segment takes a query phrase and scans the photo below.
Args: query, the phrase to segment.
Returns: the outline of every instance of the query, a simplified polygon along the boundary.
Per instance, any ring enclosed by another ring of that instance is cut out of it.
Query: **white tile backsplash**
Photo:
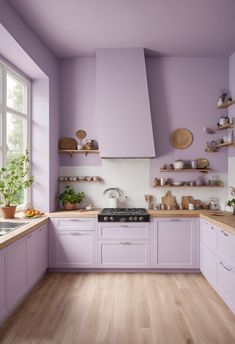
[[[91,183],[87,182],[77,183],[73,183],[72,186],[79,191],[84,191],[86,195],[86,200],[83,202],[82,207],[91,203],[96,207],[101,208],[108,206],[107,198],[103,194],[104,190],[111,187],[118,187],[123,190],[125,195],[127,198],[122,200],[118,206],[131,207],[146,207],[147,205],[144,199],[144,194],[148,193],[154,195],[154,204],[161,203],[161,197],[166,193],[167,189],[156,189],[151,187],[153,181],[150,181],[150,163],[149,159],[102,159],[102,166],[60,166],[60,175],[65,176],[100,176],[105,181],[102,183]],[[222,209],[224,208],[224,205],[228,195],[228,178],[227,174],[215,174],[224,182],[226,187],[222,188],[197,188],[193,189],[189,188],[170,189],[176,197],[179,203],[182,195],[191,195],[196,199],[200,199],[204,201],[209,201],[211,197],[216,197],[220,202]],[[234,177],[235,179],[235,157],[232,165],[234,169]],[[64,187],[64,183],[61,183],[60,190]],[[235,180],[234,180],[233,185],[235,185]]]

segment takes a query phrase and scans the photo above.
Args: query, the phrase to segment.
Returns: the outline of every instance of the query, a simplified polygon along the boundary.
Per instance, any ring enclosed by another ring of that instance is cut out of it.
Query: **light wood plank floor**
[[[91,273],[87,274],[65,273],[48,273],[37,285],[4,325],[0,331],[0,344],[7,344],[91,344],[95,343],[116,344],[184,344],[235,344],[235,317],[206,281],[200,274],[168,274],[146,273]]]

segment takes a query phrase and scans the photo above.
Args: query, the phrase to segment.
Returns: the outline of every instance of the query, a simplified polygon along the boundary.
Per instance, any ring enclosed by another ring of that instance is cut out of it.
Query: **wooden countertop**
[[[148,211],[151,216],[155,218],[156,217],[188,217],[199,217],[200,215],[201,214],[205,214],[213,212],[210,210],[191,210],[193,211],[187,210],[161,210],[149,209]]]
[[[73,217],[88,218],[90,217],[93,218],[97,217],[101,209],[96,209],[88,211],[89,210],[80,209],[82,210],[74,210],[70,211],[60,210],[56,212],[50,213],[49,212],[49,217],[52,218],[69,218]]]
[[[232,213],[225,212],[221,212],[222,216],[215,215],[211,214],[200,214],[200,218],[204,219],[213,224],[220,227],[221,228],[233,235],[235,235],[235,215],[230,214]]]
[[[0,237],[0,249],[2,249],[13,243],[23,237],[32,232],[36,229],[44,224],[46,224],[48,220],[48,216],[46,215],[36,219],[27,219],[21,218],[23,217],[19,215],[19,216],[14,218],[14,219],[5,220],[1,220],[0,222],[7,222],[5,221],[12,222],[26,222],[26,224],[16,229],[15,229],[8,233],[1,236]]]

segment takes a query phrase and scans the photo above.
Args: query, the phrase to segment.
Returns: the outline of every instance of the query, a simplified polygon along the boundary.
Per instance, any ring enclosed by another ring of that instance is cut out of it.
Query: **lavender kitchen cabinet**
[[[26,293],[27,289],[26,266],[26,239],[22,238],[16,242],[11,245],[7,247],[6,252],[6,300],[7,308],[12,309],[23,296]]]
[[[114,223],[98,223],[98,266],[104,268],[149,268],[150,266],[151,247],[150,243],[151,233],[151,227],[150,223],[123,223],[118,222]]]
[[[26,261],[27,281],[27,287],[29,288],[33,286],[37,279],[39,274],[38,267],[38,257],[37,240],[38,238],[37,231],[35,231],[26,236]]]
[[[214,288],[216,288],[217,280],[217,256],[206,246],[202,243],[201,242],[200,249],[200,269],[202,273],[205,277],[210,283]]]
[[[44,274],[48,267],[48,231],[47,224],[45,224],[38,229],[37,234],[38,238],[37,242],[38,252],[38,277],[42,276]]]
[[[217,261],[217,288],[216,288],[218,292],[224,301],[233,312],[235,315],[235,264],[233,265],[232,265],[225,260],[219,257]]]
[[[6,303],[6,299],[5,295],[6,291],[5,280],[6,282],[5,275],[5,250],[1,250],[0,253],[0,322],[5,317],[7,310]]]
[[[27,288],[31,288],[35,283],[45,272],[47,268],[48,264],[47,236],[47,224],[39,228],[26,236],[26,257],[27,279]]]
[[[96,239],[96,227],[94,219],[71,218],[69,219],[52,219],[50,227],[50,268],[87,268],[94,267],[96,262],[95,237]]]
[[[153,253],[154,266],[160,268],[166,268],[193,269],[198,268],[197,263],[196,256],[197,244],[199,247],[198,237],[196,234],[196,220],[193,218],[160,218],[158,219],[154,219],[154,234]]]
[[[217,231],[218,231],[217,227],[210,223],[204,220],[200,220],[200,242],[202,243],[213,252],[215,253],[217,250]]]

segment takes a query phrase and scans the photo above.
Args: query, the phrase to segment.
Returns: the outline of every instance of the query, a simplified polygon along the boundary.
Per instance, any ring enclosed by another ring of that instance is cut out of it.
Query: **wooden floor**
[[[101,343],[110,344],[137,344],[141,343],[166,344],[191,343],[204,344],[235,344],[235,317],[200,274],[117,273],[91,273],[87,274],[65,273],[48,273],[32,291],[0,330],[0,344],[52,344],[56,343],[69,344]]]

